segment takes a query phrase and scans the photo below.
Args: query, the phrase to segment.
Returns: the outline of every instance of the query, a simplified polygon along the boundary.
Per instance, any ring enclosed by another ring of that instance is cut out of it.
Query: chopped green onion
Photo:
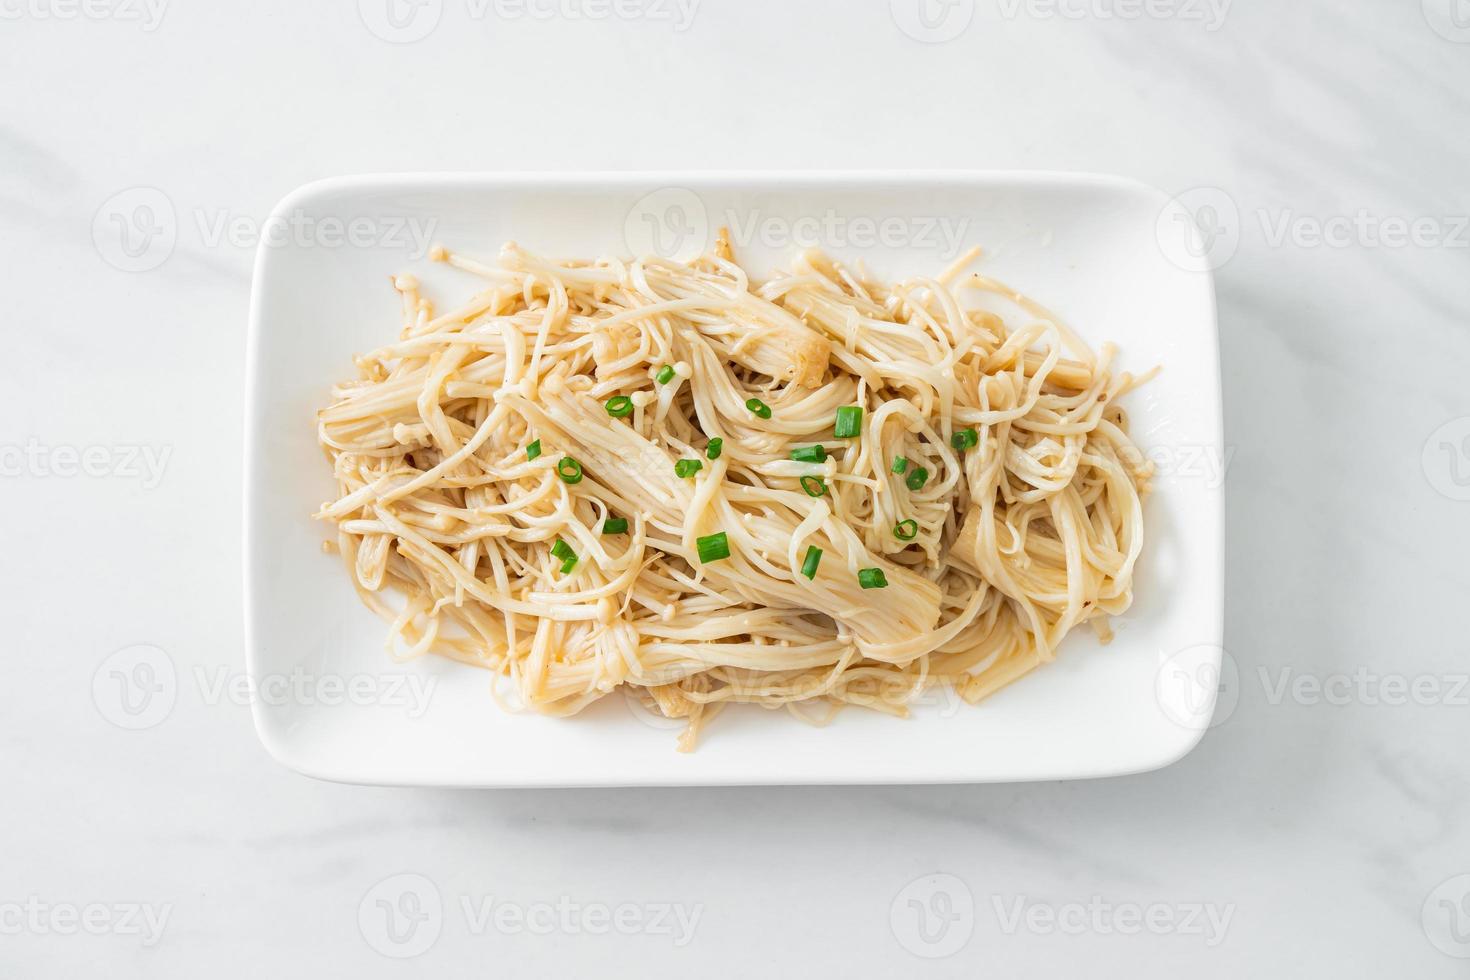
[[[824,551],[818,547],[812,546],[807,550],[803,564],[801,568],[801,574],[810,580],[814,579]]]
[[[803,476],[799,481],[802,488],[809,497],[821,497],[827,494],[828,489],[825,483],[819,478],[812,476]]]
[[[604,521],[601,534],[606,535],[617,535],[627,533],[628,527],[628,520],[625,518],[610,518]]]
[[[578,559],[576,557],[572,557],[565,560],[561,566],[561,570],[562,574],[570,574],[578,563]]]
[[[892,474],[901,474],[905,472],[909,465],[909,461],[904,457],[895,457],[891,470]]]
[[[552,555],[559,559],[564,560],[575,557],[577,553],[563,540],[558,538],[551,549]]]
[[[727,536],[725,532],[720,532],[713,535],[698,538],[696,542],[700,563],[706,563],[730,558],[730,550]]]
[[[911,541],[917,536],[918,530],[917,520],[911,519],[901,522],[894,526],[894,533],[897,538],[904,541]]]
[[[542,453],[541,441],[538,439],[529,444],[526,450],[526,454],[528,461],[533,461],[539,457]]]
[[[851,438],[860,436],[863,413],[863,408],[859,406],[842,406],[837,409],[834,427],[834,434],[836,438]]]
[[[751,398],[746,401],[745,406],[747,409],[761,419],[770,419],[772,416],[772,411],[769,406],[760,400],[755,398]]]
[[[675,470],[676,476],[682,479],[686,479],[695,475],[702,467],[702,461],[695,459],[681,459],[675,462]]]
[[[961,452],[974,448],[978,445],[979,435],[975,430],[968,429],[954,432],[951,439],[951,444],[956,451]]]
[[[886,588],[888,584],[884,571],[880,568],[867,568],[859,570],[858,577],[860,586],[864,589]]]
[[[619,395],[608,400],[605,407],[608,414],[616,418],[625,418],[632,414],[634,410],[633,400],[627,396]]]
[[[823,445],[817,445],[800,447],[791,451],[790,460],[808,463],[823,463],[827,457],[827,453]]]
[[[916,491],[922,488],[928,480],[929,474],[928,470],[921,466],[916,466],[910,471],[905,480],[905,483],[908,489]]]
[[[654,379],[660,384],[667,384],[674,378],[676,373],[673,366],[665,364],[660,368]]]
[[[557,465],[557,473],[561,480],[568,484],[575,484],[581,482],[583,475],[582,465],[572,457],[567,456],[561,458]]]
[[[716,460],[721,456],[723,444],[723,439],[719,437],[714,437],[709,440],[706,450],[706,457],[710,460]]]

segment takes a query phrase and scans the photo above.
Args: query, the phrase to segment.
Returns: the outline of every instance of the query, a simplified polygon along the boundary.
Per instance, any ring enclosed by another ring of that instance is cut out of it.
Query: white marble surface
[[[434,0],[398,23],[421,40],[390,44],[382,0],[242,3],[0,0],[0,272],[7,288],[0,392],[7,676],[0,688],[0,975],[19,977],[607,976],[1465,976],[1470,942],[1470,714],[1463,613],[1470,528],[1470,234],[1454,216],[1470,213],[1470,29],[1469,4],[1412,0],[1185,3],[1103,0],[984,0],[937,5],[928,44],[908,3],[702,0],[685,28],[642,3],[616,7],[648,16],[593,19],[597,0],[540,18],[465,0]],[[246,233],[296,184],[335,173],[406,170],[799,167],[1072,169],[1123,173],[1218,206],[1233,256],[1218,275],[1229,446],[1227,645],[1239,672],[1231,710],[1189,758],[1156,774],[1091,783],[941,788],[491,793],[364,789],[318,783],[279,768],[259,747],[245,706],[204,692],[194,677],[231,678],[242,666],[239,529],[242,354],[252,254]],[[118,729],[93,699],[94,674],[110,654],[143,643],[166,651],[183,679],[173,711],[143,731]],[[114,196],[140,186],[161,190],[175,214],[176,246],[162,264],[121,252]],[[377,899],[397,900],[424,876],[445,908],[396,947]],[[152,450],[156,472],[125,465],[130,446]],[[1417,242],[1383,245],[1419,218]],[[243,232],[213,240],[221,215]],[[1318,244],[1314,224],[1346,237]]]

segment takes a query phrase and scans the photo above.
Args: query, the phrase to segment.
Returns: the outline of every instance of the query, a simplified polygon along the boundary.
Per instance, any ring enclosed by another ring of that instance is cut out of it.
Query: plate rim
[[[914,189],[960,186],[1089,187],[1142,196],[1163,209],[1177,198],[1134,177],[1088,171],[950,169],[911,171],[885,169],[742,170],[446,171],[365,172],[324,177],[303,183],[285,194],[270,212],[266,227],[297,210],[344,192],[459,187],[465,189],[590,189],[620,191],[662,187],[713,188],[825,187],[851,189],[883,185]],[[262,700],[252,699],[251,714],[256,735],[270,757],[301,775],[340,784],[431,788],[680,788],[732,786],[943,785],[998,784],[1107,778],[1154,772],[1175,764],[1193,752],[1210,728],[1218,702],[1217,693],[1197,728],[1180,728],[1187,736],[1163,746],[1159,755],[1108,768],[1078,766],[1078,771],[992,778],[957,771],[953,776],[905,778],[902,774],[875,773],[851,777],[805,778],[776,775],[764,780],[752,772],[737,776],[694,771],[638,778],[609,775],[604,778],[559,776],[551,769],[544,778],[475,779],[462,781],[407,776],[388,779],[366,772],[360,764],[327,768],[310,762],[269,723]],[[262,665],[258,647],[254,549],[262,436],[260,405],[265,379],[261,370],[264,301],[267,295],[272,254],[285,252],[262,238],[254,257],[246,338],[242,510],[242,576],[245,662],[249,678],[259,679]],[[1201,350],[1211,361],[1206,367],[1215,419],[1209,435],[1215,445],[1224,447],[1223,385],[1214,269],[1191,271],[1202,290],[1206,310],[1199,326]],[[1218,547],[1210,562],[1217,595],[1212,605],[1214,624],[1203,642],[1223,654],[1225,599],[1225,497],[1222,486],[1206,517]]]

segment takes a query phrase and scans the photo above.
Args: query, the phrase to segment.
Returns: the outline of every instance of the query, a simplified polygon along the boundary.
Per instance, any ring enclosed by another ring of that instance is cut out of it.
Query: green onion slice
[[[751,398],[746,401],[745,406],[747,409],[761,419],[770,419],[772,416],[772,411],[769,406],[760,400],[755,398]]]
[[[834,434],[836,438],[851,438],[860,436],[863,413],[863,408],[859,406],[842,406],[837,409],[834,425]]]
[[[575,557],[577,553],[563,540],[558,538],[551,548],[552,555],[559,559],[564,560]]]
[[[955,431],[951,439],[951,444],[956,451],[961,452],[974,448],[978,445],[979,439],[978,432],[971,429]]]
[[[905,480],[906,487],[911,490],[916,491],[922,488],[928,480],[929,474],[928,470],[921,466],[915,466],[908,474]]]
[[[561,568],[562,574],[570,574],[578,563],[578,559],[575,556],[567,559],[562,563]]]
[[[789,457],[794,461],[809,463],[821,463],[826,461],[827,453],[823,445],[816,445],[800,447],[792,450]]]
[[[617,418],[624,418],[630,416],[634,410],[634,405],[631,397],[620,395],[607,400],[605,407],[607,412],[610,416]]]
[[[721,456],[723,444],[723,439],[719,437],[714,437],[709,440],[706,450],[706,457],[710,460],[716,460]]]
[[[906,541],[911,541],[918,535],[918,525],[916,520],[912,519],[908,519],[897,524],[894,528],[894,534],[899,540]]]
[[[909,460],[901,456],[895,458],[891,468],[891,473],[896,474],[901,474],[905,472],[909,465]]]
[[[700,563],[708,563],[730,558],[730,550],[727,536],[725,532],[720,532],[713,535],[698,538],[696,542]]]
[[[860,586],[864,589],[886,588],[888,584],[884,571],[880,568],[867,568],[859,570],[858,577]]]
[[[628,520],[625,518],[609,518],[604,521],[601,533],[604,535],[615,535],[626,534],[628,529]]]
[[[542,453],[541,441],[538,439],[529,444],[526,449],[526,454],[528,461],[533,461],[539,457]]]
[[[811,497],[821,497],[827,494],[828,490],[827,485],[819,478],[812,476],[803,476],[799,481],[802,488],[807,495]]]
[[[675,462],[675,470],[676,476],[682,479],[686,479],[695,475],[702,467],[702,461],[695,459],[681,459]]]
[[[557,474],[564,483],[571,484],[579,483],[583,478],[583,472],[581,464],[574,458],[567,456],[561,458],[557,465]]]
[[[812,546],[807,549],[804,561],[801,568],[801,574],[810,580],[814,579],[824,551],[818,547]]]
[[[675,376],[675,370],[673,366],[665,364],[660,368],[654,379],[660,384],[668,384]]]

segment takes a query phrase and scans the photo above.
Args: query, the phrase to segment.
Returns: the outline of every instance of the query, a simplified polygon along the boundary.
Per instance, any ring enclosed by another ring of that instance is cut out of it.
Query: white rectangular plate
[[[514,786],[980,782],[1093,777],[1157,769],[1187,754],[1209,723],[1221,669],[1224,451],[1213,287],[1209,271],[1191,270],[1184,213],[1163,194],[1129,180],[1073,175],[982,173],[915,176],[861,174],[663,175],[408,175],[333,179],[305,186],[280,203],[256,263],[249,341],[245,509],[246,636],[258,735],[276,759],[306,774],[348,782],[444,786]],[[427,239],[491,259],[508,239],[550,255],[588,257],[701,246],[721,224],[730,227],[740,261],[757,277],[785,263],[796,249],[814,243],[887,279],[938,272],[971,243],[987,249],[979,269],[1047,305],[1094,346],[1116,341],[1126,370],[1165,369],[1127,402],[1135,436],[1162,469],[1147,507],[1147,543],[1135,582],[1136,602],[1105,647],[1085,628],[1067,641],[1058,660],[974,708],[937,692],[906,721],[850,709],[825,728],[810,727],[786,714],[742,705],[723,712],[692,755],[675,752],[677,725],[636,711],[617,693],[572,720],[506,713],[491,700],[488,673],[433,657],[395,665],[384,648],[385,625],[359,603],[339,559],[321,552],[332,531],[309,516],[335,489],[315,436],[315,412],[328,403],[330,385],[353,376],[352,357],[396,338],[401,318],[388,275],[413,271],[443,309],[469,296],[476,281],[424,258]]]

